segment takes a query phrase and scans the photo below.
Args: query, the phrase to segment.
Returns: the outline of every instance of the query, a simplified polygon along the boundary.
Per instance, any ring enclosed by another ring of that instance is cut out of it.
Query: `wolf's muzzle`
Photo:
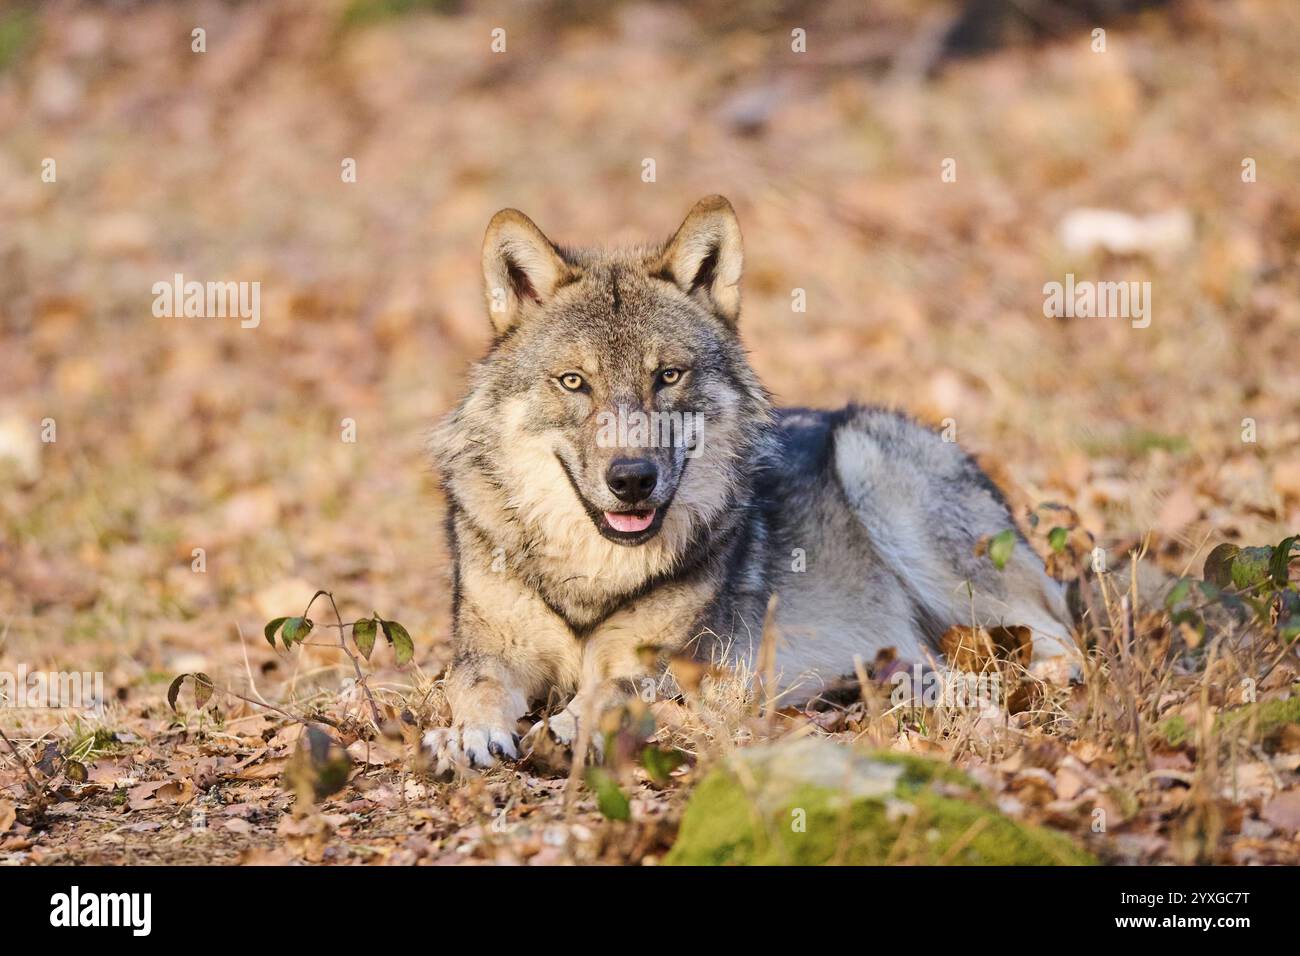
[[[653,492],[658,481],[658,466],[648,459],[630,459],[620,458],[611,462],[605,474],[606,483],[611,492],[621,501],[629,505],[638,503],[648,498]]]

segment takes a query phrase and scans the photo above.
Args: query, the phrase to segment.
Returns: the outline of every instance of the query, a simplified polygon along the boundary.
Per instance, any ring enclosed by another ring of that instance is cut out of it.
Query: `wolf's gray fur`
[[[888,646],[906,660],[921,661],[951,625],[1028,625],[1039,656],[1062,653],[1070,632],[1062,588],[1022,539],[1002,572],[974,552],[978,539],[1015,527],[1006,504],[991,481],[962,449],[893,411],[854,407],[838,411],[773,410],[737,336],[742,246],[734,211],[722,196],[696,204],[674,236],[661,246],[607,251],[572,251],[552,244],[525,215],[506,209],[493,218],[484,241],[485,291],[496,340],[472,372],[467,397],[439,427],[434,444],[449,504],[448,525],[455,558],[454,661],[447,683],[454,727],[432,736],[430,744],[481,765],[518,753],[518,723],[533,703],[555,692],[576,697],[548,724],[562,740],[574,736],[577,718],[606,704],[653,659],[682,652],[754,662],[770,594],[779,594],[777,668],[782,688],[804,698]],[[698,412],[703,431],[680,430],[669,445],[629,447],[600,440],[602,414]]]

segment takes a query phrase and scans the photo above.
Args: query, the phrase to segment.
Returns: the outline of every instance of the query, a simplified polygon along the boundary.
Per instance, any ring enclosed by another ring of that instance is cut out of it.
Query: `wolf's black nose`
[[[654,489],[657,482],[658,469],[654,463],[647,459],[616,459],[610,465],[606,473],[606,481],[609,488],[619,500],[629,504],[635,503],[648,497]]]

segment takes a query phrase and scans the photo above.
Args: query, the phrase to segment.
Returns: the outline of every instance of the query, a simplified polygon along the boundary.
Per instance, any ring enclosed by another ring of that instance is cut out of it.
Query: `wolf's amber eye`
[[[664,370],[660,373],[659,380],[662,385],[670,386],[675,384],[681,379],[682,371],[676,368],[669,368]]]
[[[566,390],[573,392],[578,392],[584,387],[585,383],[581,375],[574,373],[567,373],[559,377],[559,381]]]

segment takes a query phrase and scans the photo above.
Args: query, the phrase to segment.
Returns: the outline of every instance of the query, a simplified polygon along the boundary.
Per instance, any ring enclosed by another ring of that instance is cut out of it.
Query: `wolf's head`
[[[651,574],[671,566],[700,534],[736,504],[749,453],[768,418],[768,398],[749,366],[736,333],[742,253],[739,225],[729,201],[717,195],[698,202],[672,237],[661,246],[611,250],[575,250],[554,245],[522,212],[504,209],[491,219],[482,248],[485,298],[496,339],[472,375],[470,394],[440,432],[439,451],[449,488],[467,512],[491,511],[489,535],[505,535],[501,546],[539,548],[576,563],[625,562],[625,548],[645,552],[642,570]]]

